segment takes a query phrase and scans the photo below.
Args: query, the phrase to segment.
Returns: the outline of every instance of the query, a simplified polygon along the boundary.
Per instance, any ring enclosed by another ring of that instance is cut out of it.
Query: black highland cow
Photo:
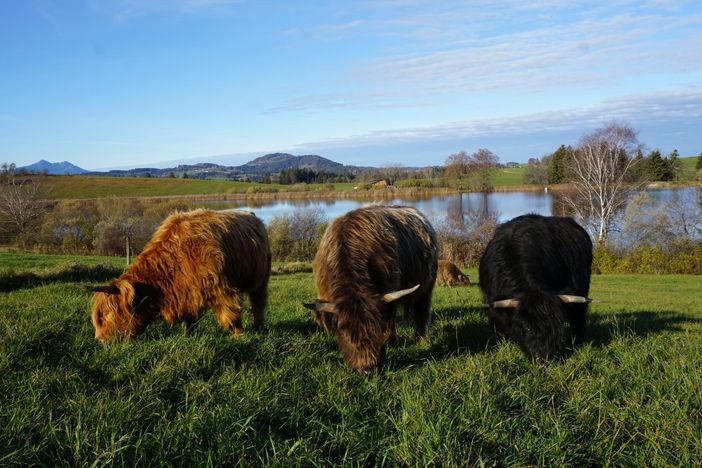
[[[481,259],[479,270],[479,282],[487,308],[487,314],[497,333],[514,341],[529,356],[545,360],[557,353],[564,338],[564,322],[568,321],[577,344],[583,339],[586,329],[586,317],[592,259],[592,244],[587,232],[571,218],[524,215],[498,226]]]

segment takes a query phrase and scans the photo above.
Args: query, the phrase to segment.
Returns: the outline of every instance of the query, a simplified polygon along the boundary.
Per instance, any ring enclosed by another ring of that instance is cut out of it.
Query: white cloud
[[[702,87],[693,87],[682,91],[661,92],[643,95],[625,96],[607,100],[596,106],[584,108],[570,108],[557,111],[534,113],[517,116],[452,122],[428,127],[387,129],[354,136],[306,143],[298,146],[299,149],[318,147],[333,148],[360,147],[368,145],[411,143],[477,137],[511,136],[537,134],[545,132],[584,131],[614,120],[627,122],[636,128],[637,125],[668,124],[676,122],[697,122],[702,128]]]
[[[528,92],[622,83],[626,80],[666,73],[688,73],[702,70],[702,8],[688,1],[670,2],[656,1],[645,4],[634,0],[611,0],[607,2],[565,2],[553,0],[526,2],[515,0],[481,1],[474,2],[403,0],[364,3],[339,18],[337,23],[298,28],[293,34],[309,34],[317,40],[337,40],[345,34],[350,41],[359,36],[382,37],[397,36],[397,40],[376,52],[374,57],[348,64],[338,81],[348,89],[349,93],[317,94],[296,97],[270,110],[276,112],[317,108],[376,108],[389,102],[406,105],[423,96],[425,100],[440,94],[482,92],[488,90],[515,90]],[[368,15],[373,10],[380,10],[377,15]]]

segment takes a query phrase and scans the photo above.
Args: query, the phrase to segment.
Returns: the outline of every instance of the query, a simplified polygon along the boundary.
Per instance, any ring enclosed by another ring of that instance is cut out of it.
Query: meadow
[[[355,192],[354,187],[362,183],[311,184],[305,186],[295,185],[268,184],[212,179],[205,180],[197,179],[117,177],[78,176],[41,176],[36,180],[41,184],[44,197],[50,199],[88,199],[106,197],[164,197],[210,195],[216,198],[225,195],[230,197],[255,195],[259,197],[271,196],[276,197],[275,193],[295,193],[304,192],[317,197],[319,192],[329,191],[329,187],[333,185],[333,192]],[[501,169],[496,173],[495,182],[496,186],[519,186],[523,184],[522,179],[523,167]],[[458,187],[458,181],[446,181],[449,187]]]
[[[153,324],[138,340],[101,346],[94,341],[89,316],[90,295],[74,283],[100,283],[120,273],[124,259],[0,253],[0,465],[262,465],[494,465],[696,465],[702,452],[702,277],[697,276],[593,275],[591,296],[601,301],[591,307],[588,342],[545,365],[533,364],[513,344],[495,340],[483,312],[477,287],[436,287],[430,343],[414,343],[410,326],[400,321],[398,343],[389,349],[384,374],[368,379],[345,367],[333,338],[320,333],[300,303],[315,297],[311,272],[272,275],[270,307],[265,331],[230,339],[208,313],[193,336],[186,336],[184,327]]]

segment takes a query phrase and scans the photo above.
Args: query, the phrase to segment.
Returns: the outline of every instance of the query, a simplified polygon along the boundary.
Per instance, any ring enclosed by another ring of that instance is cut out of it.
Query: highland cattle
[[[386,344],[395,338],[395,316],[397,305],[402,303],[406,315],[413,319],[416,336],[420,339],[426,338],[431,314],[431,299],[436,277],[439,248],[435,231],[426,218],[414,208],[393,206],[373,206],[355,210],[333,220],[326,230],[313,263],[313,268],[318,298],[315,303],[305,305],[312,310],[315,321],[328,332],[336,334],[336,340],[346,362],[353,368],[368,375],[374,374],[383,363]]]
[[[488,316],[497,333],[512,340],[529,356],[545,360],[557,353],[564,339],[564,323],[568,321],[576,343],[583,340],[586,330],[586,318],[592,259],[592,244],[587,232],[571,218],[524,215],[503,224],[497,228],[481,259],[479,269],[479,283],[483,294]]]
[[[271,268],[271,255],[265,225],[252,213],[236,211],[221,212],[199,209],[194,211],[171,214],[160,226],[142,252],[120,277],[105,286],[91,287],[94,292],[91,315],[97,341],[106,342],[118,337],[135,338],[154,320],[162,317],[168,324],[185,322],[191,331],[206,309],[212,308],[220,325],[235,337],[242,332],[242,296],[245,292],[249,297],[253,312],[253,329],[260,329],[264,324],[268,293],[267,289]]]

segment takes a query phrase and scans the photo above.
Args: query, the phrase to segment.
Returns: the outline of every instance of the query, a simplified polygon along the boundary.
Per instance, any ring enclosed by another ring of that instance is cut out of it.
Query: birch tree
[[[613,123],[596,130],[582,138],[576,151],[572,152],[568,162],[567,172],[573,189],[571,193],[564,195],[564,201],[572,213],[588,226],[600,245],[606,242],[616,214],[626,203],[628,186],[634,163],[634,155],[639,146],[636,133],[629,125]]]

